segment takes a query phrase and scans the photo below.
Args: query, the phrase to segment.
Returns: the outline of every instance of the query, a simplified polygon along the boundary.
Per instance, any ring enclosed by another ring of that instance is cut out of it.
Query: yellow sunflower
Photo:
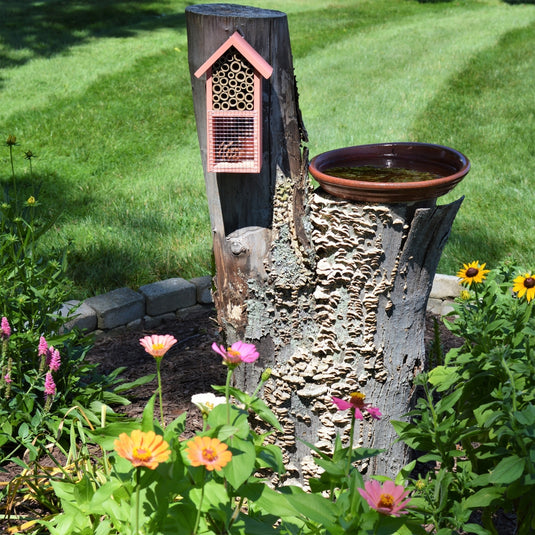
[[[525,295],[528,303],[535,297],[535,275],[528,273],[523,274],[515,278],[513,282],[514,284],[513,291],[517,293],[518,297],[521,298]]]
[[[491,271],[485,269],[486,263],[479,265],[479,261],[474,261],[468,264],[463,264],[463,268],[457,273],[457,277],[461,279],[460,283],[469,286],[473,283],[480,283],[486,278],[486,274]]]

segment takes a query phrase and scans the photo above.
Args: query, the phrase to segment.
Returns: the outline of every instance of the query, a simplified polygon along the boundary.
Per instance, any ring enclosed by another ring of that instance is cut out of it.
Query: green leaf
[[[494,501],[498,499],[502,496],[504,492],[504,488],[490,486],[481,489],[472,495],[462,502],[463,508],[470,510],[482,507],[487,507],[491,505]]]
[[[253,482],[243,485],[240,489],[241,495],[247,498],[256,507],[260,508],[267,513],[276,514],[281,517],[296,517],[300,516],[300,511],[293,506],[286,495],[279,492],[262,483]]]
[[[452,366],[445,366],[441,365],[432,369],[428,374],[428,382],[432,385],[436,387],[439,392],[446,390],[455,385],[458,384],[460,376],[457,368]]]
[[[526,460],[514,455],[512,455],[501,460],[490,475],[490,482],[494,484],[509,484],[521,477],[525,467]]]
[[[405,485],[409,479],[410,475],[413,471],[416,465],[416,460],[413,460],[408,464],[400,470],[395,479],[395,485]]]
[[[156,395],[153,395],[149,400],[146,405],[143,411],[141,426],[143,431],[147,432],[154,429],[154,410]]]
[[[234,435],[229,442],[229,448],[233,455],[231,460],[222,470],[223,474],[234,489],[239,488],[249,477],[254,472],[256,457],[256,451],[254,446],[250,441],[244,440]]]
[[[164,434],[164,438],[169,444],[173,438],[178,437],[184,432],[185,428],[185,424],[187,416],[187,412],[184,412],[181,414],[166,426]]]
[[[210,412],[207,419],[207,427],[213,429],[218,429],[218,433],[217,437],[221,440],[225,440],[229,436],[234,435],[245,439],[250,434],[250,429],[247,412],[239,409],[233,405],[221,404],[213,408]],[[227,424],[227,409],[230,408],[229,412],[230,414],[229,424]]]
[[[300,514],[306,518],[322,525],[326,530],[333,529],[336,524],[336,519],[338,510],[335,504],[320,495],[307,493],[302,488],[291,486],[284,486],[279,489],[281,493],[285,495],[287,500]]]
[[[468,533],[472,533],[476,535],[492,535],[492,533],[480,525],[471,523],[463,524],[463,528],[464,532]]]
[[[92,484],[87,474],[86,473],[74,487],[73,496],[78,506],[83,508],[85,510],[85,506],[90,502],[93,496],[94,492]]]
[[[251,404],[250,406],[261,419],[273,427],[282,432],[283,429],[274,413],[273,413],[262,399],[256,398]]]
[[[382,449],[358,447],[353,449],[351,456],[351,462],[354,462],[373,457],[378,455],[386,451]]]
[[[515,418],[521,425],[526,426],[530,426],[535,424],[535,405],[530,404],[525,407],[522,411],[518,411],[514,413]]]
[[[266,444],[257,447],[257,461],[258,467],[268,467],[280,474],[286,473],[282,453],[280,447],[272,444]]]
[[[156,374],[150,374],[139,378],[134,381],[122,384],[113,389],[115,394],[117,394],[136,387],[141,386],[150,382],[156,377]]]

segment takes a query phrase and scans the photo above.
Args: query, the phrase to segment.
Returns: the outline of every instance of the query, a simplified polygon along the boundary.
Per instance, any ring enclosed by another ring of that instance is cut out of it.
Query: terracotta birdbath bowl
[[[449,147],[425,143],[396,142],[390,143],[362,145],[337,149],[319,154],[312,159],[309,166],[310,173],[326,192],[343,199],[383,204],[416,202],[437,198],[451,191],[469,172],[470,162],[463,154]]]

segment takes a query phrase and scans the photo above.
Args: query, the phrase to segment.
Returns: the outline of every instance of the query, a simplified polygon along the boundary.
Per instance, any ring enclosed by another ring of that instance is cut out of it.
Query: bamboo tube
[[[237,61],[234,61],[230,63],[230,70],[235,73],[242,71],[242,63]]]

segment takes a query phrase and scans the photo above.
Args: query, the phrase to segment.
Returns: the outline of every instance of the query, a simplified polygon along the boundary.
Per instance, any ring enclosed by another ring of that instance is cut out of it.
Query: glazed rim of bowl
[[[393,142],[387,143],[361,145],[332,150],[317,155],[310,162],[309,167],[312,174],[319,182],[323,181],[354,189],[363,188],[369,190],[406,190],[416,188],[434,188],[440,185],[461,180],[468,172],[470,168],[470,163],[467,157],[454,149],[445,146],[426,143],[408,142]],[[424,181],[400,182],[395,183],[363,181],[336,177],[325,173],[328,169],[338,167],[356,167],[358,166],[376,166],[382,168],[401,168],[434,173],[441,176],[437,178]]]

